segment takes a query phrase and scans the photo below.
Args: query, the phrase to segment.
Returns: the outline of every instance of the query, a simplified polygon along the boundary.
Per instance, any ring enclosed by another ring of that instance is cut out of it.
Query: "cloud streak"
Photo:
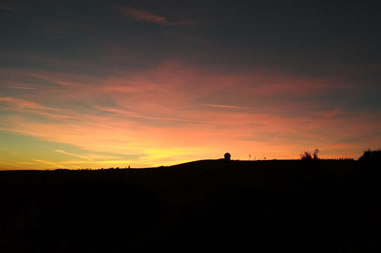
[[[201,104],[204,106],[219,108],[226,109],[231,109],[246,110],[248,109],[248,107],[236,106],[232,105],[228,105],[212,104]]]
[[[29,114],[42,116],[48,119],[55,120],[65,120],[71,118],[70,114],[66,111],[61,109],[56,108],[42,105],[37,103],[26,100],[13,97],[0,97],[0,106],[3,104],[0,108],[0,112],[2,110],[10,112],[11,111],[18,113],[24,114]]]
[[[27,109],[33,110],[52,111],[57,111],[57,109],[44,106],[40,105],[40,104],[25,100],[16,98],[14,97],[0,97],[0,103],[3,102],[8,104],[12,106],[13,107],[24,110]]]
[[[139,9],[126,6],[118,5],[114,5],[113,8],[122,15],[123,15],[135,20],[145,22],[158,24],[165,25],[191,25],[195,24],[195,22],[188,20],[172,20],[170,21],[167,17],[155,14],[154,13],[147,10]]]
[[[69,152],[62,150],[55,150],[55,152],[63,154],[70,156],[71,156],[85,160],[90,161],[92,160],[90,159],[85,156],[80,155]]]

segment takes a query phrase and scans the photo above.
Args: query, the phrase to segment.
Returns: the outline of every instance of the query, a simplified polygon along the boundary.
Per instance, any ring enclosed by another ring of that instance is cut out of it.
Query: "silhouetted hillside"
[[[56,171],[18,171],[0,172],[0,188],[2,195],[0,234],[0,252],[125,252],[133,250],[168,251],[222,250],[272,252],[286,251],[311,252],[375,252],[380,249],[378,229],[381,225],[380,212],[377,201],[380,194],[379,172],[357,161],[347,160],[242,161],[204,160],[172,166],[140,170]]]

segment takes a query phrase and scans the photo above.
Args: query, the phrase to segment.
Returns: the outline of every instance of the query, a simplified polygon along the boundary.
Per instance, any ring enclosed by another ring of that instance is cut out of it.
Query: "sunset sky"
[[[139,168],[174,164],[193,160],[222,158],[225,152],[230,152],[233,159],[248,160],[251,153],[251,159],[298,159],[303,151],[319,148],[321,158],[358,158],[365,149],[381,148],[381,17],[375,1],[236,1],[230,0],[174,1],[143,0],[129,1],[36,1],[0,0],[0,169],[30,169],[135,167]]]

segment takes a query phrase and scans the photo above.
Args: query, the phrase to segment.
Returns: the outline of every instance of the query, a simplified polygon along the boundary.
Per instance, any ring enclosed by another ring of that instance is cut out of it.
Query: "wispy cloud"
[[[178,121],[182,122],[187,121],[182,119],[177,118],[163,117],[161,117],[146,115],[130,111],[118,109],[119,108],[111,108],[96,106],[97,109],[101,111],[106,112],[118,114],[127,116],[131,118],[138,118],[152,120],[157,120],[174,121]]]
[[[90,159],[85,156],[80,155],[69,152],[67,152],[63,150],[55,150],[55,152],[60,153],[71,156],[79,158],[85,160],[89,161],[92,159]]]
[[[183,19],[173,20],[169,20],[167,17],[155,14],[153,12],[146,10],[133,8],[131,7],[119,5],[114,5],[113,8],[121,14],[125,16],[127,16],[135,20],[140,21],[159,24],[164,25],[191,25],[195,24],[195,22],[190,20]]]
[[[32,161],[40,164],[41,167],[41,164],[43,168],[48,169],[54,169],[63,168],[67,167],[72,168],[71,166],[63,165],[62,163],[58,163],[49,161],[36,159],[32,159]]]
[[[214,104],[201,104],[204,106],[219,108],[226,109],[231,109],[246,110],[248,109],[248,107],[236,106],[232,105],[228,105]]]
[[[9,89],[24,90],[34,90],[36,89],[32,87],[18,86],[12,86],[8,87]]]
[[[57,111],[57,109],[44,106],[41,105],[33,102],[13,97],[0,97],[0,102],[3,102],[7,103],[16,108],[23,109],[37,110],[50,111]]]
[[[30,113],[42,116],[49,119],[57,120],[61,120],[70,119],[71,117],[68,112],[61,109],[46,106],[30,101],[13,97],[0,97],[0,110],[5,110],[9,112],[11,111],[21,113]]]

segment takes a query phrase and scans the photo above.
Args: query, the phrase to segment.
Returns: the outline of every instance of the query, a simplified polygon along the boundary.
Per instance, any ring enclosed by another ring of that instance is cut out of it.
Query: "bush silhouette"
[[[225,153],[224,158],[226,161],[230,161],[231,160],[231,156],[230,153]]]

